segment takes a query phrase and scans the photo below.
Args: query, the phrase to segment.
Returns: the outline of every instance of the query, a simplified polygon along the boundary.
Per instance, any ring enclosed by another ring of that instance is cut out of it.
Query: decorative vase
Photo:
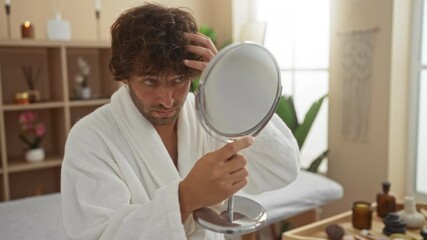
[[[38,90],[32,89],[34,90],[29,90],[27,91],[28,95],[29,102],[32,103],[39,102],[40,100],[40,92]]]
[[[33,149],[30,149],[25,153],[25,157],[28,162],[39,162],[44,160],[45,158],[45,153],[43,148],[37,148]]]
[[[423,226],[425,222],[425,219],[423,215],[416,210],[415,201],[413,197],[406,196],[404,202],[404,209],[400,211],[399,212],[400,217],[405,221],[408,228],[419,228]]]
[[[89,87],[83,87],[81,90],[81,98],[84,99],[90,99],[91,97],[91,88]]]
[[[65,20],[62,19],[60,13],[57,13],[54,19],[52,19],[48,20],[47,29],[47,38],[50,40],[70,40],[71,38],[71,26],[69,22]]]

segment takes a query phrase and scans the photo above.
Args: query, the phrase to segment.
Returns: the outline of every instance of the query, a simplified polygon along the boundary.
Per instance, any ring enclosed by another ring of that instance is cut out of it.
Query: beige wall
[[[404,186],[405,180],[407,148],[406,124],[408,89],[408,50],[411,0],[331,0],[331,39],[329,113],[329,151],[328,176],[342,184],[345,191],[344,199],[327,207],[326,211],[330,214],[350,209],[352,202],[357,200],[374,201],[375,195],[380,189],[380,182],[387,179],[392,181],[392,190],[401,198],[406,192]],[[375,52],[373,64],[371,101],[368,139],[364,142],[358,142],[345,139],[341,134],[343,109],[342,100],[341,64],[338,32],[347,30],[371,28],[378,27],[375,43]],[[238,35],[239,26],[248,20],[249,0],[162,0],[157,2],[170,6],[181,6],[191,8],[200,25],[209,25],[217,31],[219,45]],[[13,39],[20,39],[19,25],[27,19],[35,24],[36,39],[46,39],[45,28],[48,19],[54,18],[54,11],[50,0],[12,0],[12,13],[11,18]],[[88,0],[65,1],[61,11],[63,19],[70,21],[72,28],[72,40],[96,40],[96,25],[94,15],[94,1]],[[129,0],[102,0],[101,20],[102,40],[109,41],[109,27],[117,16],[124,10],[141,1]],[[4,9],[0,13],[0,39],[6,39],[6,21]]]
[[[342,184],[345,192],[344,198],[326,210],[334,213],[350,209],[353,201],[360,200],[374,202],[376,193],[381,190],[381,182],[388,179],[392,182],[392,191],[397,194],[399,201],[406,193],[404,188],[407,145],[406,129],[407,125],[407,116],[406,112],[408,92],[407,87],[409,80],[408,61],[409,47],[410,1],[370,0],[331,0],[331,42],[329,112],[329,149],[328,176]],[[341,75],[341,52],[338,32],[361,29],[365,29],[377,26],[374,52],[373,69],[371,79],[371,100],[369,112],[369,133],[366,141],[355,141],[344,138],[342,134],[343,118],[343,100]]]
[[[35,27],[35,33],[36,39],[46,39],[46,29],[47,21],[55,16],[55,11],[63,1],[61,12],[62,18],[70,22],[72,30],[72,40],[97,40],[96,30],[95,9],[95,0],[74,0],[70,1],[52,0],[11,0],[11,21],[12,39],[21,39],[20,24],[27,20],[31,21]],[[217,31],[219,44],[231,38],[231,4],[230,0],[160,0],[151,2],[157,2],[167,6],[186,7],[190,8],[193,12],[200,25],[207,25],[212,27]],[[100,25],[101,33],[101,39],[105,41],[109,41],[109,28],[118,15],[127,8],[136,5],[143,1],[129,0],[102,0]],[[5,2],[1,1],[2,8],[0,11],[0,39],[7,39],[6,22],[6,15],[3,7]]]

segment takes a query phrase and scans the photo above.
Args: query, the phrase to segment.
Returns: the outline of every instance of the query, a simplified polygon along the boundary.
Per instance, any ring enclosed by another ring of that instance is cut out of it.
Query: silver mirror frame
[[[207,78],[215,67],[221,60],[224,56],[224,54],[219,54],[214,57],[209,63],[208,67],[202,74],[199,81],[199,86],[196,92],[196,107],[199,119],[204,129],[214,137],[224,142],[230,142],[230,139],[234,139],[240,137],[248,135],[255,136],[262,130],[269,121],[275,112],[276,108],[277,108],[282,91],[281,77],[280,68],[277,61],[273,55],[263,46],[259,44],[252,42],[245,41],[230,45],[221,50],[220,52],[223,53],[229,52],[238,48],[250,46],[256,47],[261,49],[269,54],[275,65],[277,72],[277,88],[275,99],[272,104],[270,109],[264,118],[257,124],[253,127],[245,131],[238,133],[231,133],[222,132],[215,127],[206,117],[205,98],[205,87],[207,80]],[[212,134],[213,131],[216,134]]]

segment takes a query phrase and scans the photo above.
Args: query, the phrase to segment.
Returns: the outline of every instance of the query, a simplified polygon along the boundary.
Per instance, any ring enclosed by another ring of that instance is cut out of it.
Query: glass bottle
[[[391,183],[385,180],[382,184],[382,192],[377,194],[376,203],[377,201],[377,215],[382,218],[386,217],[389,212],[395,212],[396,210],[396,201],[395,197],[391,194],[389,192]]]

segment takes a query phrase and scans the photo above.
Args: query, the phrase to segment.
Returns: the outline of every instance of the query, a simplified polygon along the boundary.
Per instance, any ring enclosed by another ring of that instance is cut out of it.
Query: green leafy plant
[[[316,118],[324,100],[328,95],[324,95],[312,104],[312,105],[305,115],[304,120],[300,123],[298,119],[293,100],[293,96],[282,96],[280,97],[278,106],[276,110],[277,115],[282,119],[292,132],[297,141],[299,148],[301,149]],[[323,160],[328,154],[328,150],[325,150],[316,158],[312,161],[310,165],[306,170],[312,172],[318,172],[318,169]]]
[[[225,42],[220,46],[218,46],[217,41],[217,35],[214,29],[208,26],[200,26],[199,28],[199,32],[208,37],[209,37],[214,44],[218,50],[220,50],[225,47],[231,43],[231,40]],[[190,88],[190,92],[195,92],[198,87],[199,83],[199,79],[198,78],[192,81]]]

